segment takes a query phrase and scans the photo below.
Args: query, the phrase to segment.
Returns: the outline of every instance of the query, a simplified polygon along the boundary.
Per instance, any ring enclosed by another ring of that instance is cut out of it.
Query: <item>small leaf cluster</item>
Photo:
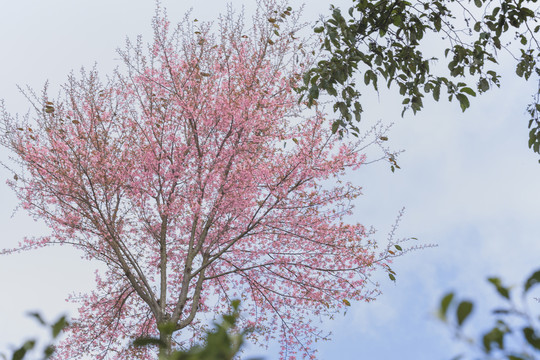
[[[53,354],[55,350],[54,341],[58,338],[62,331],[68,324],[65,316],[62,316],[52,323],[47,323],[38,312],[30,312],[28,315],[36,319],[42,326],[49,327],[51,330],[51,342],[44,347],[43,352],[41,359],[45,360],[50,358]],[[11,357],[11,360],[21,360],[25,359],[27,355],[31,352],[36,349],[38,342],[36,339],[28,339],[23,344],[14,351]],[[6,360],[8,359],[4,354],[0,354],[0,357]]]
[[[237,356],[243,345],[245,337],[253,329],[245,329],[239,332],[235,330],[239,315],[240,300],[233,300],[231,303],[231,312],[223,315],[221,322],[215,324],[214,330],[207,332],[203,346],[199,345],[194,346],[187,350],[177,350],[168,355],[160,354],[160,360],[232,360]],[[157,338],[139,338],[133,342],[133,346],[147,346],[156,345],[163,348],[167,345],[161,340]],[[175,324],[163,324],[160,328],[161,334],[170,335],[175,331]],[[252,358],[248,360],[259,360],[262,358]]]
[[[355,134],[359,132],[356,122],[360,120],[362,109],[359,86],[355,82],[355,74],[362,74],[365,86],[378,90],[381,80],[390,88],[395,83],[403,100],[403,113],[409,109],[415,113],[423,108],[424,95],[430,93],[435,101],[439,101],[443,88],[447,93],[449,102],[456,99],[464,112],[470,105],[470,98],[487,91],[495,86],[500,86],[499,75],[494,69],[498,59],[498,51],[502,49],[513,51],[518,45],[516,72],[517,76],[529,79],[532,74],[540,75],[538,60],[540,56],[540,47],[536,37],[540,29],[538,22],[540,15],[530,8],[537,1],[533,0],[514,1],[504,0],[497,3],[485,0],[463,1],[428,0],[411,2],[404,0],[355,0],[345,16],[339,8],[332,7],[330,17],[314,28],[315,33],[322,33],[322,53],[327,56],[305,73],[303,85],[297,90],[305,95],[307,106],[312,106],[323,92],[335,98],[334,109],[339,115],[332,130],[341,134],[348,130]],[[439,58],[426,56],[422,53],[428,40],[428,35],[434,35],[449,44],[444,52],[449,74],[436,74],[430,65]],[[535,142],[529,144],[535,152],[540,153],[540,144],[538,116],[538,98],[531,107]],[[514,40],[507,42],[505,34],[515,30]],[[463,21],[468,25],[465,29],[458,28]],[[464,13],[464,17],[457,18],[454,13]],[[474,10],[475,5],[480,11]]]
[[[540,81],[539,84],[538,91],[536,94],[533,101],[529,105],[527,111],[530,116],[529,125],[528,123],[529,131],[529,137],[528,146],[536,153],[540,153]]]
[[[289,5],[285,10],[281,11],[274,10],[273,12],[276,16],[268,18],[268,22],[272,25],[273,30],[272,31],[273,35],[280,37],[280,27],[279,23],[285,21],[286,18],[292,14],[292,9]],[[276,43],[270,38],[269,37],[267,41],[269,45],[273,45]]]
[[[246,329],[242,331],[236,331],[236,327],[239,316],[239,312],[240,300],[234,300],[230,303],[232,311],[222,316],[222,321],[215,324],[214,330],[207,332],[203,347],[199,345],[183,351],[174,351],[169,355],[161,355],[160,360],[232,360],[238,355],[244,343],[245,336],[253,329]],[[68,324],[65,316],[63,316],[53,323],[49,324],[45,322],[40,314],[36,312],[28,313],[33,317],[42,325],[51,328],[52,342],[45,347],[41,359],[45,360],[50,358],[53,354],[55,350],[54,342]],[[24,360],[30,351],[35,349],[37,342],[36,338],[26,341],[18,348],[13,353],[10,360]],[[166,346],[161,340],[156,338],[140,338],[134,341],[134,346]],[[175,328],[173,324],[164,323],[160,328],[160,330],[171,335]],[[9,359],[4,355],[0,353],[0,357],[6,360]],[[248,360],[262,360],[262,358],[251,358]]]
[[[396,272],[392,270],[392,268],[387,264],[384,266],[390,280],[394,282],[396,281]],[[403,252],[403,248],[400,245],[396,244],[392,246],[399,252]],[[396,256],[396,252],[392,250],[388,249],[388,253],[393,256]],[[392,172],[394,172],[394,169],[392,165]]]
[[[472,313],[474,306],[473,302],[466,300],[458,301],[453,292],[448,293],[441,299],[438,314],[441,320],[454,328],[456,336],[470,344],[482,355],[481,359],[531,360],[540,358],[540,330],[538,326],[539,317],[533,317],[526,310],[526,305],[518,307],[513,299],[511,287],[505,286],[499,277],[492,277],[487,280],[493,285],[497,293],[503,300],[505,305],[492,311],[495,320],[493,326],[482,333],[478,342],[465,335],[463,331],[463,325]],[[524,302],[529,291],[540,282],[540,269],[528,277],[524,283],[521,298]],[[460,359],[465,358],[465,353],[453,358]]]

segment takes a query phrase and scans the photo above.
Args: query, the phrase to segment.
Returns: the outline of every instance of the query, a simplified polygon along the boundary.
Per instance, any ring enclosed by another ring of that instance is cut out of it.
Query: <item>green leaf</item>
[[[52,334],[53,338],[56,338],[64,328],[68,325],[65,316],[62,316],[56,323],[52,325]]]
[[[46,323],[43,319],[39,313],[35,312],[29,312],[28,315],[35,318],[41,325],[46,325]]]
[[[480,0],[474,0],[475,5],[479,8],[483,7],[482,6],[482,1]]]
[[[224,314],[226,315],[222,315],[223,322],[222,326],[228,327],[233,326],[236,321],[236,316],[233,314]]]
[[[321,26],[319,27],[314,28],[314,32],[317,33],[322,33],[324,31],[324,27]]]
[[[441,319],[446,320],[446,316],[448,308],[454,297],[454,293],[451,292],[447,294],[441,299],[439,311],[439,315]]]
[[[476,94],[473,89],[472,89],[468,87],[464,87],[460,89],[461,92],[466,93],[474,97],[475,95],[476,97]]]
[[[493,284],[496,288],[496,289],[499,294],[507,299],[510,299],[509,290],[509,289],[503,286],[501,281],[500,278],[492,277],[493,278],[488,278],[488,281]]]
[[[335,134],[339,128],[340,125],[338,121],[335,121],[332,125],[332,133],[334,133]]]
[[[486,333],[483,337],[483,342],[484,348],[488,353],[491,352],[491,348],[492,344],[493,343],[497,344],[499,349],[503,349],[504,347],[504,335],[506,334],[497,327],[494,327],[490,332]]]
[[[141,337],[143,338],[137,338],[137,339],[133,341],[133,345],[137,347],[143,347],[151,345],[156,345],[160,347],[165,346],[164,342],[162,340],[155,338],[145,337]]]
[[[310,88],[309,93],[309,95],[310,99],[318,99],[319,95],[319,90],[317,86],[315,85],[314,85]]]
[[[338,102],[337,104],[341,114],[344,116],[347,114],[348,114],[348,109],[347,105],[343,102]]]
[[[540,350],[540,339],[536,334],[534,330],[530,327],[527,327],[523,328],[523,333],[527,342],[535,348]]]
[[[360,115],[362,112],[363,111],[361,105],[358,101],[355,101],[354,105],[354,109],[355,117],[357,121],[360,121]]]
[[[364,83],[367,85],[369,85],[371,78],[371,74],[369,73],[373,72],[371,70],[367,70],[364,75]]]
[[[456,93],[456,97],[460,103],[460,106],[463,112],[468,108],[470,107],[470,103],[467,97],[467,96],[464,95],[460,93],[458,93],[457,95]]]
[[[394,15],[393,22],[393,24],[398,27],[403,27],[403,25],[404,25],[401,17],[398,13],[395,17]]]
[[[396,280],[395,276],[393,274],[390,273],[388,274],[390,279],[391,280],[395,282]]]
[[[540,282],[540,270],[538,270],[529,277],[525,283],[524,288],[524,293],[528,292],[530,289],[530,288],[534,286]]]
[[[519,77],[523,77],[525,69],[522,62],[520,62],[516,67],[516,73]]]
[[[14,352],[12,356],[12,360],[22,360],[26,354],[27,350],[23,347],[21,347]]]
[[[458,306],[456,312],[458,326],[461,326],[473,310],[473,303],[469,301],[462,301]]]
[[[53,354],[55,350],[55,346],[51,344],[44,349],[44,352],[45,358],[50,358]]]
[[[501,49],[501,45],[500,38],[497,36],[493,38],[493,42],[496,48],[500,50]]]
[[[403,251],[402,247],[399,245],[394,245],[395,248],[400,251]]]
[[[350,302],[346,299],[343,299],[342,302],[347,306],[351,306]]]
[[[309,85],[307,84],[309,83],[311,78],[311,73],[309,72],[305,72],[307,73],[304,73],[303,77],[303,81],[305,85]]]
[[[337,91],[332,85],[328,85],[328,87],[326,89],[327,93],[332,96],[337,96]]]
[[[12,356],[12,360],[22,360],[25,356],[28,350],[29,350],[33,349],[36,343],[35,340],[28,340],[18,349],[14,352]]]
[[[438,84],[434,87],[433,92],[433,97],[435,101],[439,101],[440,97],[440,84]]]
[[[489,83],[487,79],[486,78],[482,78],[479,80],[478,87],[481,92],[485,92],[485,91],[489,90]]]

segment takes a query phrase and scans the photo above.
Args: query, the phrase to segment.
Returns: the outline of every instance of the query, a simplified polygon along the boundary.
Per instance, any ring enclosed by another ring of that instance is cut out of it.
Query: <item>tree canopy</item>
[[[396,86],[403,99],[403,112],[410,109],[415,113],[423,108],[426,94],[430,94],[438,102],[444,90],[449,101],[457,100],[463,112],[470,106],[470,98],[487,91],[495,86],[500,86],[499,61],[503,52],[509,52],[515,60],[515,74],[525,79],[539,76],[540,45],[537,37],[540,30],[540,15],[535,0],[503,0],[494,2],[485,0],[429,0],[425,1],[387,0],[372,1],[366,0],[352,0],[350,8],[344,14],[340,8],[331,6],[331,14],[313,29],[323,35],[322,50],[324,58],[303,75],[303,86],[299,88],[307,100],[308,105],[312,106],[323,92],[335,98],[334,109],[340,116],[333,124],[333,132],[351,131],[354,135],[359,133],[358,122],[363,111],[360,96],[364,88],[355,82],[359,76],[366,88],[373,87],[376,91],[382,82],[387,87]],[[540,86],[527,109],[529,116],[529,147],[540,155]],[[434,70],[435,62],[446,64],[446,69]]]

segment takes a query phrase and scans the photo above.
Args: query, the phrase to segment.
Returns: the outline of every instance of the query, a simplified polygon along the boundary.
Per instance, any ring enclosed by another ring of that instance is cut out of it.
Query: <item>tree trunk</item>
[[[172,351],[172,334],[171,334],[165,330],[164,331],[160,331],[160,339],[162,343],[159,350],[159,360],[163,360],[168,359]]]

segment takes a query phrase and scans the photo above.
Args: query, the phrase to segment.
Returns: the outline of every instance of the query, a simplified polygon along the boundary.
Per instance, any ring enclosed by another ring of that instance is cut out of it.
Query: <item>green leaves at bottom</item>
[[[451,292],[447,294],[441,299],[439,310],[439,316],[442,320],[446,320],[446,316],[449,306],[451,303],[454,297],[454,293]]]
[[[56,338],[60,333],[68,324],[68,323],[65,316],[61,316],[57,321],[57,322],[52,325],[51,328],[53,338]]]
[[[12,360],[22,360],[25,356],[27,352],[28,351],[34,348],[35,344],[36,344],[35,340],[28,340],[18,349],[13,353]]]
[[[523,332],[524,336],[528,343],[536,349],[540,350],[540,339],[533,328],[529,327],[525,327],[524,329],[523,327]]]
[[[473,303],[469,301],[462,301],[458,306],[456,311],[457,321],[458,326],[461,326],[473,310]]]
[[[492,278],[488,278],[488,281],[493,284],[496,288],[497,292],[502,296],[507,299],[511,299],[510,298],[509,288],[503,286],[501,281],[500,278],[494,277],[490,277]]]
[[[526,281],[524,287],[524,293],[528,292],[531,288],[532,287],[539,283],[540,283],[540,270],[538,270],[529,277]]]
[[[133,341],[133,345],[137,347],[142,347],[154,345],[160,347],[165,346],[164,342],[159,339],[155,338],[147,337],[141,337]]]
[[[493,344],[497,345],[498,349],[504,349],[504,337],[509,331],[509,330],[505,323],[500,320],[497,325],[483,336],[482,340],[485,351],[489,354],[492,350],[492,346]]]

